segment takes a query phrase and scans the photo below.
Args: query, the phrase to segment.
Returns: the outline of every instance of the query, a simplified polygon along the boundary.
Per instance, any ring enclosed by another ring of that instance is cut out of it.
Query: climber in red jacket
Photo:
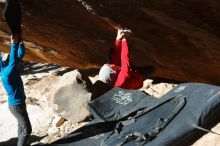
[[[153,71],[155,70],[153,66],[141,67],[136,67],[130,63],[129,52],[128,44],[127,43],[126,34],[125,30],[119,29],[117,35],[115,43],[115,46],[111,53],[109,63],[103,65],[99,72],[99,80],[107,84],[110,84],[116,87],[120,87],[126,89],[138,89],[142,87],[144,79],[143,74],[155,72]]]

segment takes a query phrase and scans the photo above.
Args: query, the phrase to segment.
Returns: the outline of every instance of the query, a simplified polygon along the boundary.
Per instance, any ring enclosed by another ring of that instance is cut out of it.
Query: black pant
[[[32,130],[31,124],[30,122],[26,108],[26,104],[25,103],[20,105],[15,106],[9,105],[9,108],[14,117],[17,119],[18,125],[18,141],[17,146],[28,146],[30,143],[30,137]]]
[[[6,3],[4,12],[4,16],[3,16],[5,19],[11,31],[12,35],[19,34],[17,35],[21,35],[21,20],[22,18],[21,13],[20,0],[6,0]]]

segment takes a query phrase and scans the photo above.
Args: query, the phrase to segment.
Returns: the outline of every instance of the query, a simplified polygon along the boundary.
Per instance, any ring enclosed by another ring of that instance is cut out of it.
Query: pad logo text
[[[115,102],[122,105],[126,105],[130,103],[131,101],[132,103],[132,95],[131,97],[132,93],[127,93],[123,91],[118,91],[118,93],[115,93],[113,96],[113,100],[117,101]]]

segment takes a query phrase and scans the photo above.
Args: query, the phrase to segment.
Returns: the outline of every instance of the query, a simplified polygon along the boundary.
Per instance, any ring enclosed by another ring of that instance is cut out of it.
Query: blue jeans
[[[23,104],[14,106],[10,105],[9,104],[9,109],[13,115],[17,120],[18,124],[18,141],[17,146],[29,146],[30,144],[30,137],[32,130],[31,124],[30,122],[26,108],[26,104],[24,102]]]

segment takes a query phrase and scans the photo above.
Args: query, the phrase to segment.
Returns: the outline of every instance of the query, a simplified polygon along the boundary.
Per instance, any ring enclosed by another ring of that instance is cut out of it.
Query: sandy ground
[[[52,87],[55,85],[60,76],[57,76],[57,73],[65,73],[70,69],[61,67],[51,64],[26,64],[24,70],[22,77],[24,84],[27,97],[27,110],[29,114],[33,129],[32,136],[32,142],[39,141],[43,143],[49,143],[54,141],[72,132],[78,128],[86,124],[86,122],[78,123],[73,123],[70,121],[65,121],[61,126],[57,127],[53,127],[53,121],[56,117],[51,111],[48,107],[48,100],[50,100],[50,95]],[[11,146],[16,145],[16,137],[17,123],[15,119],[11,114],[8,108],[7,97],[3,88],[0,83],[0,146]],[[166,93],[173,88],[177,84],[165,83],[166,82],[155,83],[151,80],[146,80],[144,86],[141,90],[143,90],[152,95],[158,97]],[[210,133],[208,133],[195,142],[192,146],[220,146],[220,136]],[[214,131],[220,133],[220,123],[219,123],[211,129]],[[94,82],[97,78],[97,76],[89,78]]]

